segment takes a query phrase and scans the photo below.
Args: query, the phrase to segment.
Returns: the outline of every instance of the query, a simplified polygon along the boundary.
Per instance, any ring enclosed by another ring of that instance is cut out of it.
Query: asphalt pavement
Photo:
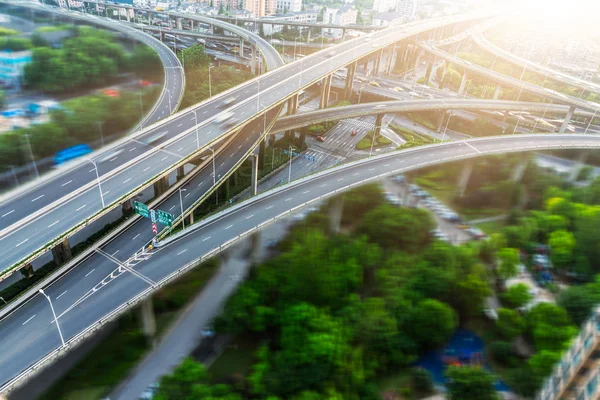
[[[46,293],[51,297],[66,341],[105,317],[113,310],[129,301],[150,286],[149,282],[160,282],[183,266],[209,253],[223,244],[275,217],[286,214],[289,210],[352,185],[379,178],[381,174],[397,174],[417,167],[468,157],[475,157],[483,154],[571,147],[600,148],[600,135],[521,135],[470,140],[463,142],[451,142],[388,154],[348,164],[317,174],[244,202],[195,226],[184,235],[160,248],[149,258],[134,266],[139,275],[123,270],[107,253],[122,261],[139,248],[131,229],[103,248],[103,254],[97,254],[79,265],[46,289]],[[6,382],[52,351],[60,347],[60,339],[46,299],[38,295],[0,322],[0,351],[3,355],[0,365],[0,380]],[[148,222],[141,220],[140,230],[149,231]],[[202,183],[195,180],[186,186],[191,190]],[[228,156],[226,162],[235,158]]]

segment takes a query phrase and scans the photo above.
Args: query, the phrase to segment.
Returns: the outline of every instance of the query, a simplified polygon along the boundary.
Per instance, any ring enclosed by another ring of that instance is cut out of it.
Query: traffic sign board
[[[153,209],[150,210],[150,214],[152,222],[152,223],[156,223],[156,211]]]
[[[158,222],[166,226],[167,226],[171,227],[174,219],[174,215],[163,211],[161,210],[157,210],[157,216]]]
[[[136,201],[134,201],[133,204],[135,212],[140,215],[147,218],[148,216],[149,218],[149,210],[146,204]]]

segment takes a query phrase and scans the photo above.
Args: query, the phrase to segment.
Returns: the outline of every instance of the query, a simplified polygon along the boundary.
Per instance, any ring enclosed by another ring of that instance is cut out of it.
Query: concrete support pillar
[[[125,216],[129,216],[133,211],[132,205],[132,201],[133,200],[129,199],[125,201],[121,204],[122,212],[122,214]]]
[[[381,63],[381,60],[383,56],[383,50],[379,50],[376,56],[375,56],[373,72],[373,75],[378,76]]]
[[[177,182],[185,177],[185,172],[183,164],[182,166],[178,167],[177,170],[176,176]]]
[[[465,161],[463,168],[459,176],[459,180],[457,186],[459,192],[459,196],[462,197],[467,187],[470,176],[472,172],[474,163],[473,160],[470,159]]]
[[[377,114],[376,119],[374,133],[375,133],[375,137],[376,139],[378,134],[379,135],[381,131],[381,129],[383,118],[385,114]]]
[[[419,49],[419,51],[417,55],[414,67],[416,73],[416,70],[419,65],[424,52],[422,49]]]
[[[190,20],[190,31],[192,31],[193,33],[194,29],[194,20]]]
[[[255,264],[259,261],[260,245],[260,231],[255,231],[249,236],[250,246],[249,258],[251,264]]]
[[[326,108],[329,102],[329,96],[331,87],[332,75],[328,75],[323,78],[321,88],[320,109],[325,108]]]
[[[256,50],[255,46],[252,46],[251,57],[252,61],[251,62],[251,72],[252,74],[256,74],[257,72],[256,51]]]
[[[258,164],[258,166],[259,170],[263,170],[265,163],[265,156],[266,142],[266,138],[264,138],[259,144]]]
[[[331,234],[335,234],[339,233],[343,211],[343,196],[338,196],[333,198],[329,201],[328,208],[329,229]]]
[[[245,43],[243,38],[240,38],[239,49],[240,49],[239,56],[243,56],[244,51],[244,47]]]
[[[34,272],[34,270],[31,264],[29,263],[25,265],[19,270],[20,272],[24,278],[30,278],[33,276]]]
[[[585,150],[580,152],[579,156],[570,172],[569,177],[569,181],[572,182],[576,181],[587,160],[589,153],[589,152]]]
[[[258,181],[258,156],[254,154],[253,153],[250,157],[252,162],[252,166],[251,171],[252,169],[251,182],[251,191],[252,195],[257,195],[258,189],[257,183]]]
[[[437,128],[436,132],[440,133],[444,122],[447,111],[445,110],[440,113],[438,120]]]
[[[164,176],[155,182],[153,186],[154,186],[154,197],[157,197],[163,194],[167,190],[169,186],[168,181],[168,176]]]
[[[498,100],[500,94],[501,88],[501,86],[497,84],[495,88],[495,90],[493,98],[494,100]]]
[[[467,80],[467,72],[465,71],[463,75],[461,83],[459,89],[458,93],[459,95],[463,95],[464,93]]]
[[[355,61],[354,63],[350,64],[347,69],[347,73],[345,85],[344,97],[346,100],[350,100],[352,96],[353,82],[355,76],[357,64]]]
[[[570,106],[569,110],[566,115],[560,128],[559,133],[564,133],[575,111],[575,107],[574,106]]]
[[[52,253],[54,262],[58,265],[62,265],[71,260],[72,258],[71,250],[70,245],[68,239],[66,239],[52,248]]]
[[[520,182],[522,179],[529,162],[529,158],[523,158],[519,163],[514,170],[512,176],[512,181],[516,182]]]
[[[164,35],[165,35],[163,31],[159,31],[159,37],[161,42],[165,41],[164,40]]]
[[[295,95],[288,99],[287,106],[287,115],[293,115],[296,113],[298,105],[298,97],[299,96]]]
[[[153,308],[153,303],[151,298],[148,298],[141,303],[140,308],[140,314],[142,321],[142,326],[146,337],[149,342],[154,346],[156,330],[156,323],[155,316]]]
[[[127,22],[131,22],[131,17],[128,9],[125,9],[126,19],[127,17]]]

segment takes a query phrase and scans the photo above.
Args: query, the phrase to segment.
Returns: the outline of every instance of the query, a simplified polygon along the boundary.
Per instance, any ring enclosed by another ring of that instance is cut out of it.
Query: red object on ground
[[[102,93],[110,97],[119,97],[120,95],[119,91],[112,89],[106,89],[101,91],[103,92]]]

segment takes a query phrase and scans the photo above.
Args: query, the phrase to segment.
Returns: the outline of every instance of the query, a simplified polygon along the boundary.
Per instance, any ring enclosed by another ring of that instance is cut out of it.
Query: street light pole
[[[289,148],[289,153],[290,155],[289,160],[289,164],[288,181],[288,185],[291,181],[291,177],[292,159],[292,145],[290,145]]]
[[[592,117],[591,117],[590,121],[587,126],[584,132],[585,135],[588,131],[588,129],[589,129],[592,122],[598,110],[598,108],[596,108],[594,112]]]
[[[184,210],[183,211],[182,196],[182,192],[187,190],[183,188],[180,188],[179,191],[180,202],[181,212],[181,219],[182,223],[183,231],[185,231]]]
[[[193,111],[195,119],[196,137],[197,147],[197,151],[199,148],[199,137],[198,126],[197,115],[197,111],[195,108]]]
[[[374,145],[375,137],[377,133],[377,127],[376,125],[374,131],[373,129],[372,141],[370,151],[369,157],[373,156],[372,155]],[[381,131],[381,127],[380,125],[380,129]]]
[[[51,310],[58,330],[61,341],[63,347],[65,346],[65,342],[62,333],[53,305],[51,300],[49,296],[47,296],[43,290],[39,288],[39,293],[43,295],[48,301],[50,305]]]
[[[446,123],[445,128],[443,133],[442,142],[445,140],[446,133],[449,123],[450,120],[453,115],[453,112],[450,112],[450,114]]]
[[[215,160],[215,154],[214,149],[212,146],[210,149],[212,152],[212,156],[213,174],[213,186],[216,185],[216,177]]]
[[[213,65],[209,65],[208,71],[209,81],[209,98],[212,97],[211,80],[211,75],[210,71],[213,67]]]
[[[29,151],[30,157],[33,163],[35,172],[36,173],[36,177],[39,178],[39,170],[38,172],[36,161],[33,155],[32,148],[29,139],[29,135],[27,134],[23,135],[25,136]]]
[[[99,174],[96,162],[95,162],[91,159],[87,159],[94,165],[97,178],[98,188],[99,188],[102,205],[103,209],[105,207],[105,203],[104,201],[103,194],[99,177]]]

